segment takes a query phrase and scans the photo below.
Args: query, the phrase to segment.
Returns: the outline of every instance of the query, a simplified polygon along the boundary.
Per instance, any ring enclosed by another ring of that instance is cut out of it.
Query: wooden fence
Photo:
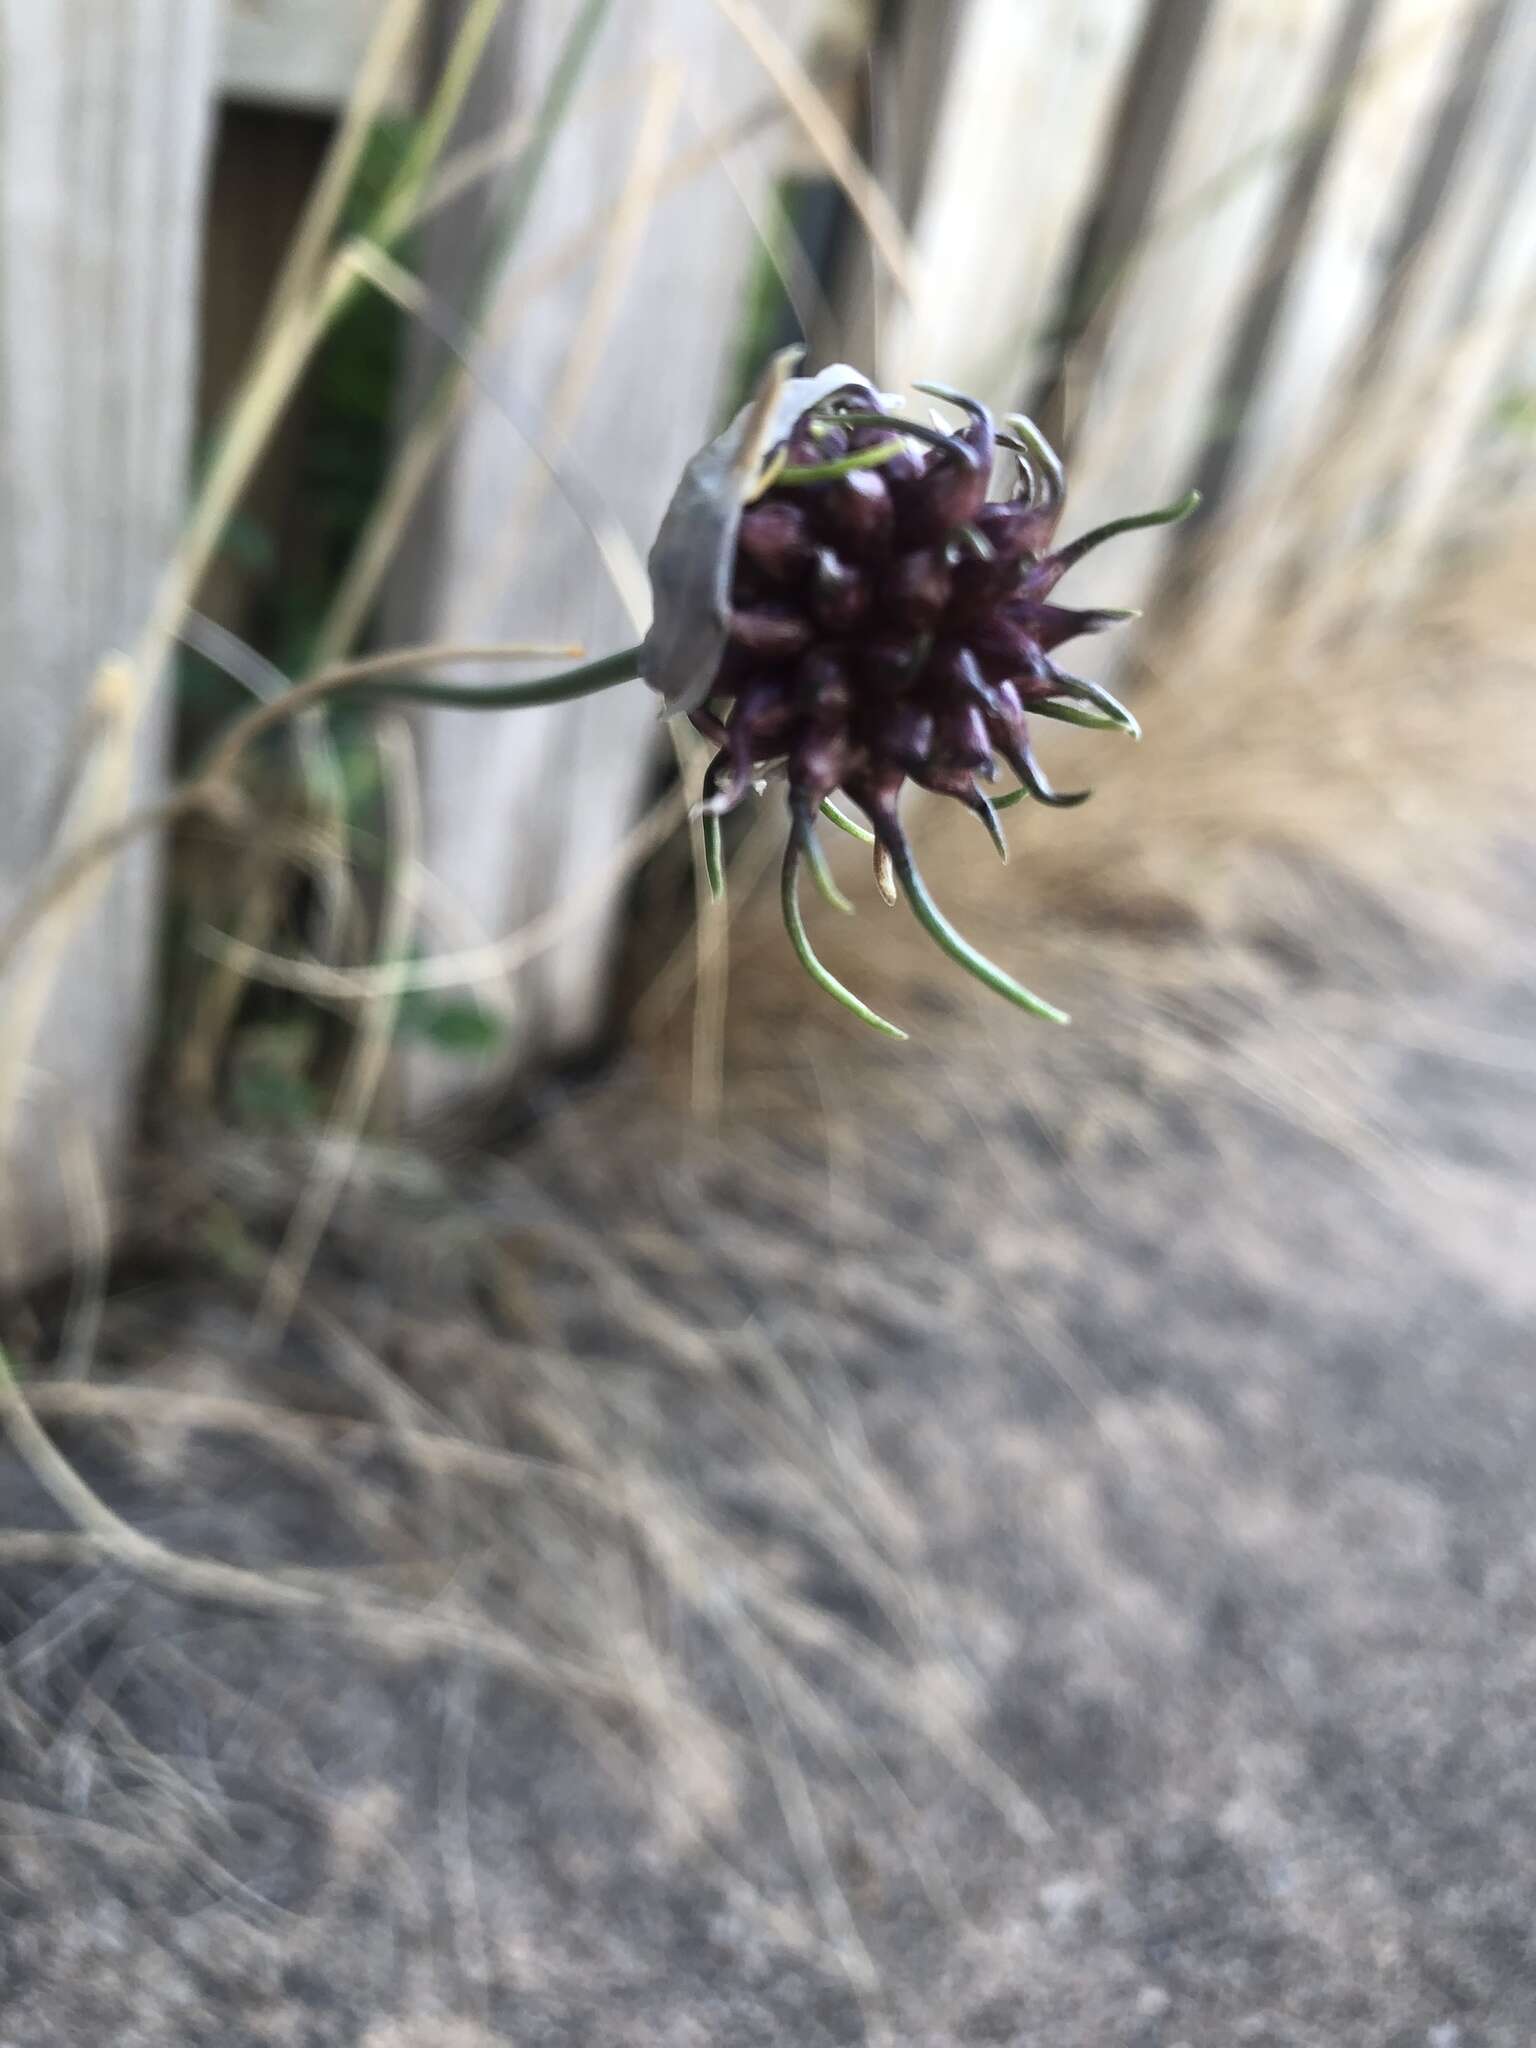
[[[489,26],[451,143],[460,167],[533,135],[565,65],[571,94],[525,218],[515,217],[527,155],[434,217],[411,277],[383,276],[416,317],[400,421],[413,488],[398,498],[398,546],[340,592],[327,651],[344,651],[375,616],[392,642],[579,638],[596,650],[632,639],[644,618],[643,552],[681,461],[719,416],[750,286],[770,246],[819,353],[849,353],[890,385],[922,373],[1035,408],[1070,449],[1076,524],[1206,486],[1208,532],[1244,570],[1220,586],[1234,613],[1334,572],[1343,551],[1378,535],[1368,592],[1384,605],[1414,582],[1488,462],[1502,489],[1528,476],[1536,251],[1536,5],[1519,0],[901,0],[858,8],[822,0],[510,0],[497,17]],[[376,26],[402,64],[432,70],[477,4],[207,0],[0,0],[0,419],[0,627],[10,742],[0,760],[0,910],[14,907],[76,836],[156,785],[166,729],[160,673],[106,658],[137,647],[183,504],[192,402],[199,217],[219,89],[330,117]],[[622,890],[620,852],[653,777],[660,741],[640,690],[492,726],[444,713],[420,721],[421,869],[432,877],[433,942],[510,941],[567,907],[552,940],[483,990],[509,1028],[483,1066],[415,1060],[410,1085],[420,1105],[590,1035],[606,1003]],[[26,1260],[71,1247],[122,1144],[149,1019],[156,869],[142,849],[0,965],[8,1245]],[[832,267],[784,235],[783,179],[843,193],[844,227]],[[1188,539],[1166,534],[1117,559],[1101,591],[1085,568],[1081,599],[1136,603]],[[514,229],[467,331],[467,260],[510,195]],[[1318,462],[1347,442],[1353,454],[1321,492]]]
[[[0,677],[5,737],[0,749],[0,913],[11,907],[49,854],[154,789],[161,777],[168,709],[153,677],[139,718],[127,676],[107,659],[137,634],[182,518],[191,445],[202,202],[212,121],[217,28],[214,0],[64,0],[56,7],[6,0],[0,11]],[[48,927],[0,975],[0,1153],[6,1165],[0,1219],[7,1267],[89,1245],[101,1181],[124,1144],[152,1016],[158,867],[147,839],[68,904],[72,929]]]

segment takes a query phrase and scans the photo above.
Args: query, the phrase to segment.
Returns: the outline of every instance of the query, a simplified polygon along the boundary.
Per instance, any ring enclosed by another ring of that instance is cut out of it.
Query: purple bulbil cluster
[[[1087,793],[1056,794],[1036,761],[1028,711],[1105,695],[1054,666],[1054,650],[1125,615],[1056,606],[1049,595],[1084,546],[1050,552],[1062,504],[1060,471],[1043,443],[1003,437],[1017,459],[1018,489],[1005,501],[988,498],[998,439],[985,406],[956,397],[970,418],[952,435],[870,412],[866,394],[850,389],[803,416],[774,461],[778,477],[743,514],[738,532],[727,647],[699,728],[721,743],[705,806],[718,815],[738,804],[764,765],[782,760],[795,813],[810,820],[839,788],[862,808],[882,843],[899,844],[898,798],[904,781],[958,799],[990,821],[993,808],[980,786],[1006,762],[1030,796],[1045,804],[1074,805]],[[872,466],[820,476],[861,455]],[[723,717],[714,700],[731,700]]]
[[[1023,415],[1010,415],[1000,433],[984,404],[942,386],[920,386],[966,416],[955,431],[897,416],[856,372],[836,369],[790,385],[767,383],[755,406],[689,467],[651,558],[658,617],[644,653],[647,678],[718,748],[706,773],[703,806],[713,882],[720,886],[718,823],[761,780],[783,775],[792,819],[781,893],[785,922],[802,963],[822,986],[879,1029],[893,1030],[834,980],[811,950],[797,900],[801,862],[841,908],[815,834],[820,816],[874,844],[877,881],[889,901],[901,891],[932,938],[986,984],[1038,1014],[1060,1017],[965,942],[928,895],[899,816],[904,784],[957,799],[980,818],[1006,858],[998,812],[1025,797],[1058,808],[1082,802],[1088,792],[1057,793],[1036,760],[1030,726],[1035,716],[1137,735],[1136,720],[1104,688],[1056,666],[1056,650],[1129,614],[1067,608],[1052,601],[1056,584],[1085,553],[1117,533],[1181,517],[1196,500],[1108,524],[1061,548],[1054,545],[1066,489],[1061,465],[1042,435]],[[1012,475],[1008,495],[989,496],[1000,451]],[[865,813],[868,832],[843,814],[840,793]],[[987,795],[1004,766],[1019,786]]]

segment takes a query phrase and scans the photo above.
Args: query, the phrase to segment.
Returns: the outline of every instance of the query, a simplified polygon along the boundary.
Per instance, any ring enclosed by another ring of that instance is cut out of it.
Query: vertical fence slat
[[[1296,467],[1308,460],[1381,309],[1397,233],[1404,220],[1410,192],[1473,13],[1473,0],[1381,0],[1346,98],[1255,386],[1245,398],[1236,455],[1223,480],[1222,514],[1232,517],[1255,492],[1282,503],[1294,484]]]
[[[94,673],[109,650],[131,643],[177,529],[184,497],[195,388],[194,340],[202,206],[218,16],[217,0],[0,0],[0,411],[7,460],[0,467],[0,661],[7,732],[0,758],[0,907],[13,902],[44,848],[80,769],[82,718]],[[20,1111],[4,1149],[6,1254],[26,1264],[68,1251],[65,1155],[110,1166],[132,1110],[132,1091],[150,1017],[156,916],[154,852],[141,847],[119,863],[103,899],[71,947],[37,1042],[23,1044]],[[164,728],[163,703],[139,732],[132,783],[140,793],[153,782]],[[0,989],[14,1080],[26,959]]]
[[[1026,8],[1013,0],[970,0],[950,34],[948,70],[929,130],[904,137],[905,151],[923,166],[911,228],[926,290],[919,305],[883,304],[877,321],[865,306],[856,318],[876,334],[880,375],[899,384],[915,376],[937,376],[1000,403],[1017,403],[1033,381],[1095,187],[1124,79],[1124,67],[1147,12],[1147,0],[1043,0]],[[931,34],[926,14],[909,33]],[[876,293],[878,284],[862,286],[861,299]]]
[[[1449,181],[1371,371],[1377,407],[1399,406],[1423,425],[1404,461],[1390,506],[1391,543],[1381,551],[1381,597],[1406,589],[1455,507],[1455,483],[1490,419],[1513,339],[1536,322],[1536,7],[1512,0],[1492,48],[1483,87]]]
[[[234,0],[228,9],[219,79],[220,88],[230,99],[273,103],[294,108],[333,109],[347,99],[370,36],[382,11],[383,0],[253,0]]]
[[[1167,500],[1189,485],[1214,422],[1214,407],[1239,324],[1265,272],[1277,217],[1296,156],[1327,104],[1326,66],[1346,10],[1342,0],[1297,0],[1280,8],[1257,0],[1225,0],[1215,8],[1196,49],[1165,152],[1144,238],[1107,305],[1102,327],[1085,353],[1086,375],[1067,374],[1066,397],[1074,421],[1071,524],[1074,529]],[[1090,560],[1073,578],[1074,601],[1138,604],[1157,581],[1165,543],[1148,533],[1134,547]]]
[[[763,152],[756,149],[704,170],[650,206],[646,193],[577,272],[515,305],[515,325],[478,355],[483,389],[457,435],[417,542],[424,570],[403,583],[390,612],[390,636],[405,639],[578,638],[596,653],[635,641],[638,623],[610,580],[589,523],[602,527],[609,557],[637,571],[684,462],[712,428],[740,322],[754,238],[743,197],[762,196]],[[492,721],[436,713],[424,722],[425,860],[456,915],[451,936],[505,935],[570,904],[561,937],[518,973],[509,1003],[504,986],[486,983],[483,997],[506,1015],[507,1036],[495,1055],[480,1063],[423,1052],[412,1064],[411,1098],[423,1108],[515,1061],[579,1047],[598,1024],[609,981],[620,891],[602,879],[633,820],[659,747],[656,702],[638,685],[579,704]],[[595,95],[623,71],[632,82],[594,114],[576,109],[543,177],[516,266],[527,266],[612,209],[633,167],[637,133],[672,87],[680,87],[676,118],[662,111],[664,162],[764,100],[768,87],[740,40],[711,7],[689,0],[626,0],[610,12],[588,79]],[[531,0],[490,53],[493,91],[476,118],[486,126],[534,103],[572,10]],[[428,281],[451,291],[451,248],[427,254]],[[565,488],[553,484],[523,436],[556,437],[545,450]],[[798,2],[776,17],[782,35],[816,11]]]

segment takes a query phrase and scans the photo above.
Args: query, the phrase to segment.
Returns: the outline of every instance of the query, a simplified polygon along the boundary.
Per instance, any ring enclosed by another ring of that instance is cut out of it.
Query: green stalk
[[[838,887],[816,833],[810,815],[792,807],[792,826],[801,846],[819,892],[830,907],[848,915],[854,915],[854,907]]]
[[[904,837],[898,836],[887,842],[900,884],[919,922],[941,949],[986,986],[1033,1015],[1064,1025],[1071,1021],[1067,1014],[1034,995],[975,949],[949,922],[928,892]]]
[[[1029,716],[1039,716],[1078,727],[1085,730],[1100,732],[1129,732],[1130,728],[1120,720],[1083,710],[1075,706],[1048,700],[1031,702],[1028,707]]]
[[[1067,485],[1064,467],[1058,454],[1034,422],[1022,413],[1010,413],[1005,416],[1007,424],[1023,444],[1029,457],[1044,480],[1053,506],[1061,503],[1066,494]]]
[[[798,832],[793,832],[786,847],[781,877],[781,905],[785,926],[793,948],[803,968],[820,988],[870,1027],[896,1040],[906,1041],[908,1034],[881,1016],[849,991],[826,969],[815,954],[806,931],[799,900],[798,879],[803,843]]]
[[[718,813],[705,808],[700,817],[704,870],[711,901],[721,903],[726,893],[722,825]],[[717,754],[706,768],[701,797],[707,803],[717,787],[719,759]]]
[[[1111,539],[1129,532],[1178,523],[1190,515],[1202,501],[1199,490],[1191,490],[1171,505],[1138,515],[1128,515],[1103,525],[1078,538],[1057,552],[1057,559],[1065,568],[1073,565],[1089,552]]]
[[[502,10],[503,0],[476,0],[460,26],[438,80],[433,96],[408,152],[366,232],[368,237],[386,248],[406,228],[425,179],[435,165],[462,107],[486,44]]]
[[[966,444],[958,443],[955,436],[928,423],[874,411],[835,411],[825,416],[838,424],[857,426],[870,425],[883,427],[895,434],[915,438],[953,455],[958,447],[964,448]]]
[[[875,845],[875,835],[851,817],[831,800],[827,798],[821,805],[821,813],[834,827],[862,844]]]
[[[726,891],[721,824],[718,815],[706,812],[701,818],[703,857],[707,884],[712,902],[723,902]]]
[[[797,486],[837,480],[856,471],[878,467],[891,460],[902,451],[902,441],[894,439],[889,442],[820,463],[782,466],[773,475],[773,485]]]
[[[1094,706],[1137,742],[1142,738],[1142,731],[1133,713],[1106,689],[1094,681],[1061,671],[1052,670],[1053,685],[1062,695],[1079,698]],[[1025,708],[1032,711],[1036,706],[1030,705]]]
[[[368,696],[394,698],[445,708],[473,711],[497,711],[533,708],[572,701],[638,678],[640,650],[638,645],[594,660],[556,676],[505,684],[463,684],[406,677],[361,677],[349,684],[342,678],[336,688]]]
[[[1006,864],[1009,859],[1009,848],[997,813],[1000,806],[978,789],[968,801],[968,806],[980,820],[987,832],[1001,861]],[[1024,795],[1022,789],[1015,795]]]
[[[318,704],[344,696],[400,700],[471,711],[499,711],[523,709],[572,701],[635,679],[639,673],[640,648],[636,645],[550,677],[497,685],[458,684],[402,676],[318,675],[255,707],[226,731],[195,782],[206,789],[223,785],[239,756],[259,736]]]

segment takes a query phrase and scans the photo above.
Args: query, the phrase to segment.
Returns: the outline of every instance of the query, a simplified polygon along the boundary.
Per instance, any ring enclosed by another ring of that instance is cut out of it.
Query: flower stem
[[[581,665],[555,676],[504,684],[457,684],[412,677],[323,672],[276,698],[256,706],[230,728],[219,743],[198,780],[204,783],[222,782],[245,749],[262,734],[322,702],[343,696],[392,699],[471,711],[505,711],[567,702],[634,680],[639,674],[640,648],[635,646]]]
[[[516,710],[572,701],[638,678],[641,648],[635,646],[581,665],[556,676],[496,685],[458,684],[407,677],[359,678],[351,687],[365,695],[395,697],[445,708],[475,711]]]

